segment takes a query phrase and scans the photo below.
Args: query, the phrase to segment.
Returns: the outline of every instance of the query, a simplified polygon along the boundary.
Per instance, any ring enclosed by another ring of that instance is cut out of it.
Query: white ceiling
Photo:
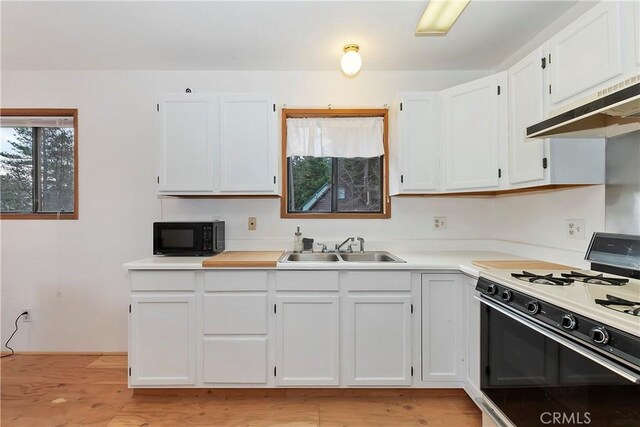
[[[473,0],[446,37],[414,37],[414,29],[428,1],[188,1],[170,2],[148,1],[130,2],[98,1],[76,2],[49,1],[43,2],[0,2],[2,69],[108,69],[183,70],[337,70],[343,44],[354,42],[360,44],[364,70],[397,70],[494,69],[557,18],[575,5],[577,1],[499,1]]]

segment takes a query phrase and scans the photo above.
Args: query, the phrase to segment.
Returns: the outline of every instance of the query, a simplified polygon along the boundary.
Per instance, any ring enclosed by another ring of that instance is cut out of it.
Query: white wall
[[[353,234],[362,235],[374,248],[393,238],[388,247],[397,247],[399,239],[408,239],[415,248],[469,248],[485,246],[492,235],[494,200],[485,198],[393,199],[391,220],[280,220],[277,200],[159,200],[155,194],[156,103],[159,93],[184,92],[187,86],[198,92],[266,92],[274,94],[278,102],[291,106],[380,106],[391,103],[399,91],[437,90],[489,74],[481,71],[395,72],[365,72],[356,79],[350,81],[337,72],[128,72],[104,71],[2,72],[0,101],[3,107],[79,108],[80,219],[76,221],[1,221],[2,342],[13,330],[13,321],[23,308],[32,309],[33,322],[22,326],[13,343],[16,349],[48,351],[124,351],[127,346],[128,283],[122,263],[151,254],[151,223],[156,220],[178,218],[203,219],[219,216],[227,221],[230,249],[252,246],[287,248],[296,225],[300,225],[307,236],[335,241]],[[429,223],[434,215],[447,215],[449,223],[447,232],[434,232]],[[258,230],[250,234],[246,229],[247,216],[258,216]]]
[[[494,235],[497,240],[496,249],[518,255],[542,259],[555,262],[566,263],[573,266],[588,268],[588,264],[583,260],[591,235],[596,231],[605,231],[605,185],[592,186],[554,190],[525,194],[515,194],[498,196],[495,200],[495,216]],[[585,239],[568,239],[566,231],[566,223],[568,219],[585,219]]]

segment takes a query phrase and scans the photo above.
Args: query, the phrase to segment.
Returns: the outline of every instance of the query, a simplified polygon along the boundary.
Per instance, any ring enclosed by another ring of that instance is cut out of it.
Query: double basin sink
[[[286,252],[279,262],[355,262],[378,263],[404,263],[405,261],[385,251],[364,251],[366,252],[342,253],[298,253]]]

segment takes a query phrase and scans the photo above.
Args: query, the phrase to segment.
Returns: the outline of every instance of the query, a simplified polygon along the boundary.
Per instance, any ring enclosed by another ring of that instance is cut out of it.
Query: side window
[[[0,114],[0,214],[2,219],[78,219],[78,197],[77,172],[78,168],[77,145],[77,109],[1,109]]]

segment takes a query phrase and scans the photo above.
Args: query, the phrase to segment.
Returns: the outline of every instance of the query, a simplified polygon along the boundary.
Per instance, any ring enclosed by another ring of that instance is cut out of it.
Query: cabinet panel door
[[[475,288],[477,280],[466,277],[462,278],[466,299],[466,312],[467,319],[466,337],[467,347],[466,351],[467,355],[466,361],[467,369],[467,381],[477,393],[480,389],[480,319],[480,314],[481,304],[475,297],[476,293]]]
[[[409,93],[401,95],[402,108],[399,112],[398,140],[400,163],[400,188],[402,192],[413,192],[436,191],[438,187],[438,173],[439,169],[437,124],[438,120],[438,93]]]
[[[444,141],[446,189],[451,190],[491,188],[498,186],[499,143],[500,131],[499,133],[498,78],[494,75],[445,90],[440,93],[444,115]]]
[[[337,295],[333,296],[285,296],[276,296],[276,332],[277,352],[276,356],[277,364],[276,385],[339,385],[339,300]]]
[[[452,303],[463,301],[462,285],[456,275],[422,275],[422,354],[423,370],[422,375],[423,381],[457,381],[463,378],[462,368],[463,364],[463,328],[462,323],[464,304]]]
[[[221,96],[220,101],[220,157],[220,192],[254,192],[261,193],[276,192],[277,158],[277,147],[275,135],[275,124],[276,114],[273,99],[263,95],[240,95],[236,96]]]
[[[594,91],[596,86],[622,74],[621,45],[621,31],[619,7],[619,2],[609,2],[605,1],[595,6],[550,40],[551,66],[551,104],[554,108],[559,106],[566,100],[578,94],[591,90],[587,95]]]
[[[130,343],[129,361],[131,369],[130,385],[155,385],[159,386],[172,385],[195,385],[195,295],[179,296],[136,296],[131,296]]]
[[[541,65],[541,60],[544,56],[542,49],[538,49],[518,63],[508,71],[509,128],[508,149],[509,153],[509,179],[512,184],[518,183],[544,180],[543,160],[544,154],[544,139],[527,139],[526,134],[526,127],[543,120],[544,116],[544,77]]]
[[[267,334],[267,293],[234,292],[233,293],[205,293],[203,303],[203,334]]]
[[[348,295],[348,379],[349,385],[411,385],[411,299],[410,295],[358,296]]]
[[[168,95],[161,98],[159,108],[159,180],[158,191],[163,192],[213,192],[213,147],[217,130],[216,125],[218,114],[217,100],[207,95],[189,94],[187,95]]]
[[[244,383],[263,384],[267,382],[267,337],[227,336],[207,337],[203,343],[203,383]]]

